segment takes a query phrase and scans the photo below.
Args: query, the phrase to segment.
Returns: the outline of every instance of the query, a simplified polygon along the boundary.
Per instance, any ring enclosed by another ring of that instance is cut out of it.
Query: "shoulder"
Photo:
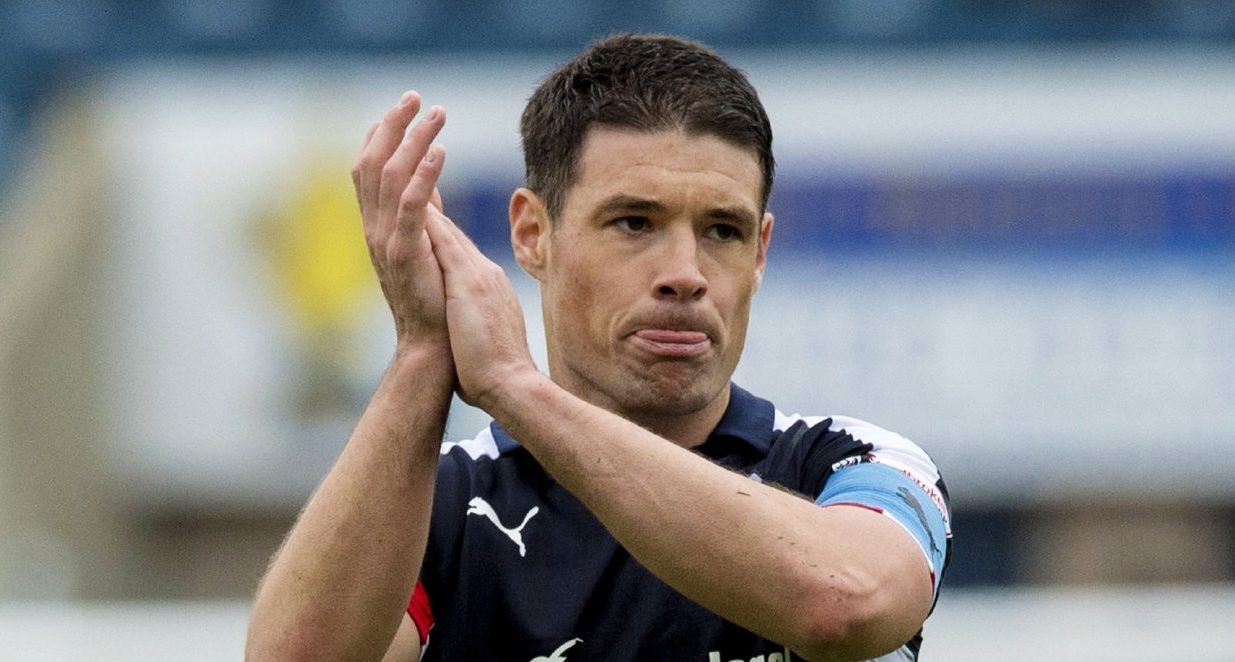
[[[775,430],[781,433],[800,421],[811,427],[827,422],[828,430],[847,434],[860,444],[869,444],[872,448],[863,456],[862,461],[877,462],[911,474],[932,485],[940,481],[940,470],[923,448],[913,441],[895,432],[866,421],[845,415],[818,416],[805,416],[798,414],[786,414],[778,410],[775,413]]]
[[[921,446],[902,435],[864,420],[844,415],[820,416],[787,415],[777,410],[775,416],[775,427],[778,433],[791,429],[797,424],[801,427],[809,426],[816,434],[807,436],[816,438],[828,445],[845,449],[844,454],[828,453],[828,468],[815,468],[815,474],[822,473],[822,481],[810,485],[816,486],[839,473],[846,473],[850,479],[881,476],[879,472],[870,470],[878,466],[900,475],[902,480],[916,485],[928,498],[942,518],[950,535],[951,507],[947,487],[935,462]],[[860,471],[849,473],[842,470],[863,466]],[[839,485],[833,480],[833,488]]]
[[[788,430],[809,425],[813,433],[807,435],[851,450],[841,460],[834,460],[835,454],[827,459],[828,467],[814,470],[823,473],[823,482],[815,500],[819,505],[856,505],[880,512],[900,524],[918,543],[930,567],[932,583],[937,591],[951,553],[951,510],[946,486],[935,463],[919,445],[899,434],[863,420],[847,416],[814,417],[786,416],[778,412],[776,420]]]

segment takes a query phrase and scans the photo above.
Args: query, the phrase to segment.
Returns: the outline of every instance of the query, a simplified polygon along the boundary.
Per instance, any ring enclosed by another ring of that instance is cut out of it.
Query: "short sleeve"
[[[417,629],[422,647],[427,645],[429,634],[434,622],[427,592],[421,582],[417,581],[407,609],[408,613]]]
[[[910,477],[893,468],[868,462],[848,467],[835,473],[816,501],[819,505],[856,505],[879,512],[893,519],[912,535],[927,558],[934,588],[938,589],[947,552],[947,530],[943,512],[932,503],[926,491]]]

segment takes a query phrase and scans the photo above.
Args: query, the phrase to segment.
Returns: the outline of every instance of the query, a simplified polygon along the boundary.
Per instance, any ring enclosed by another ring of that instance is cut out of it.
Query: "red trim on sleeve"
[[[856,502],[835,502],[831,503],[828,503],[823,507],[844,506],[856,507],[872,511],[878,513],[883,514],[884,510],[875,506]]]
[[[427,593],[422,583],[417,581],[407,609],[409,614],[419,633],[421,646],[427,645],[429,632],[434,622]]]

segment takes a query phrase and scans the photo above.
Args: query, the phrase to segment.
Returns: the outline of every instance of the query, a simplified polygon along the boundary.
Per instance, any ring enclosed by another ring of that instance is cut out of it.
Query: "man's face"
[[[645,424],[726,404],[728,385],[743,348],[751,299],[764,269],[772,219],[760,214],[761,170],[756,154],[708,135],[690,136],[674,130],[651,133],[602,127],[590,129],[583,143],[576,182],[566,193],[561,214],[549,238],[541,279],[550,367],[554,380],[584,399]]]

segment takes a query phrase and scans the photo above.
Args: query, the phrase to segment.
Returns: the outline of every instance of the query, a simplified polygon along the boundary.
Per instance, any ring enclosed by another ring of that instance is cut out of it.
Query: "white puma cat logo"
[[[475,514],[482,515],[490,520],[495,526],[518,546],[519,554],[522,558],[526,556],[526,548],[522,538],[521,532],[531,518],[538,513],[539,508],[534,506],[528,511],[520,525],[512,529],[503,526],[492,506],[482,498],[478,496],[472,498],[469,502],[469,508],[466,514],[470,515]]]
[[[564,643],[555,650],[548,656],[538,656],[532,659],[531,662],[565,662],[565,651],[583,640],[579,638],[574,638]]]

